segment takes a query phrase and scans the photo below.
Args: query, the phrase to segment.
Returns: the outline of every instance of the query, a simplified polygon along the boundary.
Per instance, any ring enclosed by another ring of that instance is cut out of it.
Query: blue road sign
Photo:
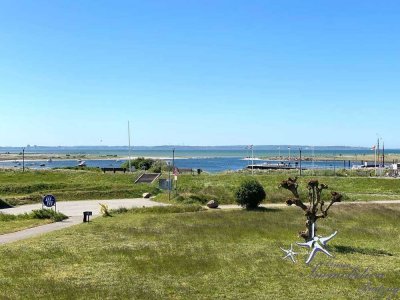
[[[43,198],[43,203],[46,207],[50,207],[54,206],[56,202],[56,198],[52,195],[45,195]]]

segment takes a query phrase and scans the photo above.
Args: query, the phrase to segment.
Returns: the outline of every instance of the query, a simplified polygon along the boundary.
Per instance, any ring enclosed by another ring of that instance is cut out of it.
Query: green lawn
[[[0,220],[0,234],[4,234],[18,231],[38,226],[47,224],[53,222],[52,220],[48,219],[18,219],[14,220],[6,221]]]
[[[323,176],[301,176],[298,181],[301,187],[300,192],[306,198],[306,184],[311,179],[318,179],[320,182],[328,185],[330,191],[336,191],[344,194],[346,201],[371,200],[400,200],[400,179],[386,178]],[[190,202],[190,197],[195,198],[193,202],[200,200],[215,199],[224,204],[235,203],[234,192],[239,185],[241,181],[250,176],[249,174],[228,173],[222,174],[194,176],[188,175],[179,176],[178,183],[178,194],[182,195],[183,201]],[[267,194],[265,202],[279,203],[283,203],[287,198],[292,196],[291,193],[278,187],[281,181],[286,179],[290,176],[295,177],[297,173],[277,172],[273,172],[269,174],[255,174],[254,176],[263,186]],[[166,200],[169,198],[165,195],[160,195],[159,199]],[[324,192],[326,199],[329,197],[329,192]]]
[[[222,210],[174,213],[174,207],[146,209],[141,209],[107,218],[96,218],[89,224],[83,224],[32,239],[1,246],[0,255],[3,259],[0,268],[0,298],[15,299],[29,299],[33,298],[60,299],[381,299],[389,294],[388,288],[400,288],[400,266],[399,229],[400,205],[350,205],[333,207],[328,218],[319,222],[318,234],[327,235],[338,229],[338,235],[328,243],[328,250],[335,256],[331,259],[319,252],[310,266],[305,265],[306,250],[296,246],[295,251],[300,253],[297,264],[281,259],[284,255],[279,247],[289,248],[290,244],[299,241],[296,233],[304,228],[304,215],[297,207],[260,211]],[[383,276],[370,279],[320,278],[321,274],[351,273],[350,267],[363,271],[367,268],[370,274]],[[371,289],[381,286],[386,289],[382,297]],[[317,271],[312,269],[322,262]],[[336,264],[328,267],[327,262]]]

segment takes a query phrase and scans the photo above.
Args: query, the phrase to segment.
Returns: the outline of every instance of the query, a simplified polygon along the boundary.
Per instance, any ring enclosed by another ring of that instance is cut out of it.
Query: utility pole
[[[375,145],[374,150],[374,164],[375,172],[375,176],[377,176],[377,167],[376,165],[377,159],[376,155],[377,157],[377,148]]]
[[[22,153],[23,167],[23,173],[25,168],[24,163],[24,156],[25,148],[22,149]]]
[[[170,201],[171,197],[171,174],[170,161],[167,162],[168,168],[168,179],[169,177],[168,182],[168,198]]]
[[[131,172],[131,145],[130,128],[130,124],[128,120],[128,162],[129,172]]]
[[[302,176],[302,164],[301,166],[302,160],[302,150],[303,149],[299,148],[299,154],[300,154],[299,158],[300,176]]]
[[[174,155],[175,151],[175,148],[173,148],[173,160],[172,165],[173,163],[173,167],[172,170],[173,168],[174,180],[175,178],[175,164],[174,159],[175,159]],[[176,193],[176,183],[175,185],[175,195]],[[176,181],[175,179],[174,181]]]
[[[253,147],[255,146],[251,145],[252,155],[252,175],[254,175],[254,154]]]

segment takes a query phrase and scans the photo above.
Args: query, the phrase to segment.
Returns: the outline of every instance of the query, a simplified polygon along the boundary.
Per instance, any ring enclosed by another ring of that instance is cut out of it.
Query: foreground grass
[[[5,221],[0,220],[0,234],[4,234],[18,231],[51,223],[54,221],[47,219],[48,220],[32,219],[15,219],[17,220]]]
[[[150,186],[145,184],[133,184],[138,174],[108,173],[104,174],[97,171],[84,170],[80,171],[70,170],[29,170],[25,172],[5,170],[0,170],[0,197],[9,203],[14,205],[40,202],[43,195],[50,193],[56,196],[57,200],[107,199],[118,198],[128,198],[141,197],[144,192],[158,193],[158,189],[154,186]]]
[[[287,248],[298,239],[295,234],[304,227],[304,216],[295,208],[259,211],[216,211],[190,212],[168,208],[156,208],[149,210],[137,210],[107,218],[97,218],[88,224],[84,224],[36,238],[0,247],[0,255],[4,258],[0,267],[1,297],[9,299],[33,298],[60,299],[276,299],[311,299],[315,298],[334,299],[383,299],[377,292],[362,290],[366,286],[382,286],[386,288],[400,288],[400,251],[398,244],[400,233],[398,222],[400,215],[400,206],[351,205],[334,207],[328,219],[320,221],[319,233],[325,235],[339,229],[339,233],[328,245],[328,249],[335,256],[332,260],[319,252],[310,266],[305,266],[306,251],[295,246],[295,250],[300,253],[297,264],[282,259],[283,253],[278,247]],[[317,263],[334,263],[340,267],[321,266],[318,271],[327,273],[350,272],[345,266],[351,266],[362,271],[367,267],[372,274],[382,273],[384,278],[360,279],[334,278],[330,279],[313,278],[313,269]]]

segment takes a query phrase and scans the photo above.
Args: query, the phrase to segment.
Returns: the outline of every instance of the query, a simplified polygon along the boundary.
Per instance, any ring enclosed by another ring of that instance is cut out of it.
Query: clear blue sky
[[[127,145],[127,121],[131,121],[132,141],[133,145],[155,145],[176,144],[183,145],[289,144],[371,146],[379,135],[384,139],[386,147],[400,147],[399,123],[400,67],[400,1],[284,1],[184,0],[98,1],[44,1],[0,0],[0,146],[45,145]]]

